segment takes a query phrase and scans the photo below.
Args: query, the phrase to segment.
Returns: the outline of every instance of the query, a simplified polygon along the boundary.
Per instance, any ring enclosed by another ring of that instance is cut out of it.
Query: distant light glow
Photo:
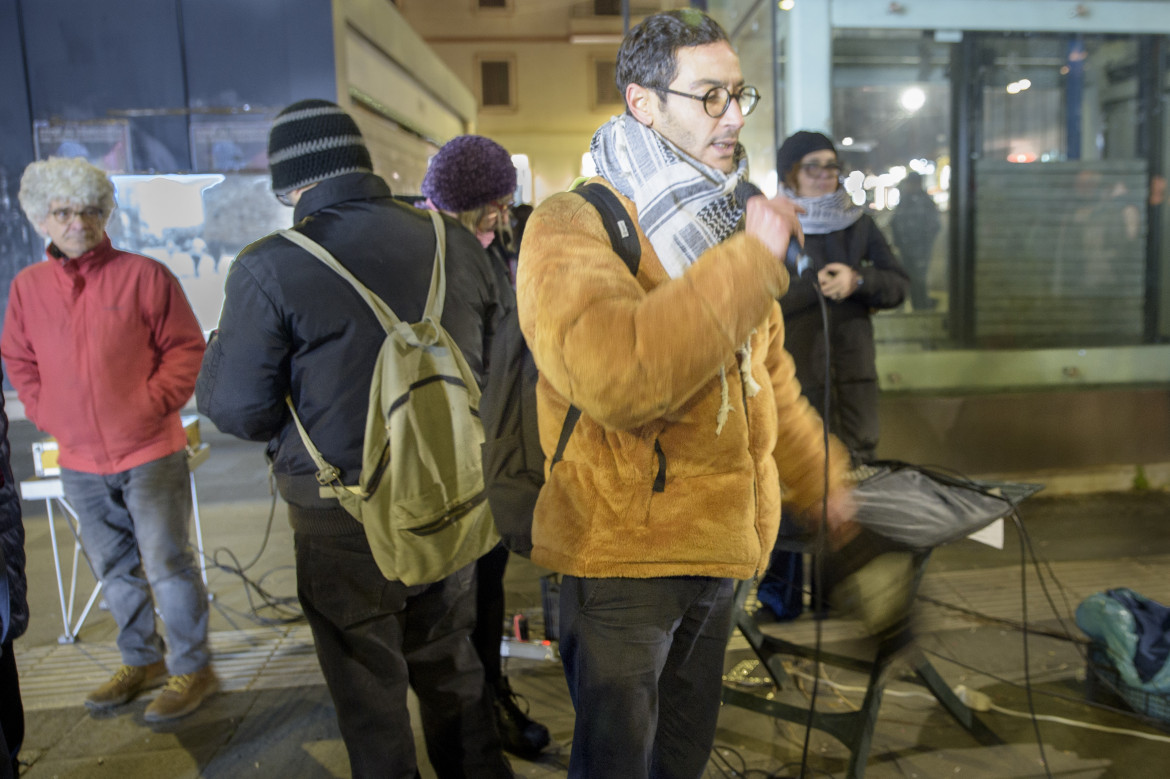
[[[903,91],[900,97],[900,103],[904,109],[911,112],[915,112],[922,108],[926,101],[926,94],[920,87],[910,87]]]
[[[847,147],[853,145],[854,140],[850,135],[841,139],[841,145]]]
[[[779,9],[783,11],[790,11],[794,8],[795,4],[795,0],[781,0],[778,4]]]

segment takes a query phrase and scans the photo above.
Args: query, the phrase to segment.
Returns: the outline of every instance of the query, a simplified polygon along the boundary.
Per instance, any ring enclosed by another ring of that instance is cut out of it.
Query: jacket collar
[[[361,172],[347,174],[323,180],[302,195],[294,210],[294,223],[298,223],[306,216],[345,201],[386,197],[392,197],[391,189],[382,178],[374,174]]]
[[[63,267],[72,262],[74,267],[79,268],[96,264],[104,261],[114,254],[114,250],[109,235],[104,233],[101,241],[88,251],[73,260],[67,257],[51,242],[46,248],[46,258],[57,263]]]

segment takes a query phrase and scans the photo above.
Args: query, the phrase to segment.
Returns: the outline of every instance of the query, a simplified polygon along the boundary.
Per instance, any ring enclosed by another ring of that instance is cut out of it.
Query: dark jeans
[[[0,645],[0,779],[8,779],[17,775],[17,757],[23,741],[25,725],[16,664],[11,640]]]
[[[192,504],[186,454],[183,450],[116,474],[100,475],[61,469],[64,494],[80,517],[80,530],[85,550],[101,581],[106,601],[120,631],[117,640],[124,664],[143,666],[163,659],[166,648],[156,628],[154,607],[156,602],[164,624],[170,651],[167,665],[171,674],[182,675],[203,669],[210,661],[208,642],[208,602],[195,557],[188,540]]]
[[[376,565],[364,534],[320,535],[294,533],[299,599],[313,632],[318,658],[333,700],[354,778],[411,779],[417,776],[416,756],[407,705],[408,686],[417,693],[428,758],[441,779],[513,777],[500,745],[489,700],[485,696],[483,669],[469,638],[475,619],[475,567],[473,563],[437,583],[409,587],[385,579]]]
[[[598,779],[695,779],[703,774],[712,749],[720,706],[724,653],[732,626],[733,581],[729,579],[682,577],[643,579],[606,578],[596,579],[563,576],[560,593],[561,654],[576,717],[568,777]]]

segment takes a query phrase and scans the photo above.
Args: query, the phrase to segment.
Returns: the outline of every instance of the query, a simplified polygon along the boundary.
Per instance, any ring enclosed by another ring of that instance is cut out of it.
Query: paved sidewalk
[[[81,703],[86,693],[118,666],[114,627],[108,613],[96,607],[81,627],[76,643],[58,643],[62,625],[43,504],[25,503],[33,621],[28,634],[15,644],[28,718],[22,777],[345,777],[351,775],[329,697],[323,684],[306,625],[260,623],[289,612],[265,607],[256,614],[240,577],[214,567],[208,570],[214,662],[224,688],[191,717],[167,725],[147,725],[142,714],[154,692],[106,715],[90,715]],[[951,686],[962,684],[984,693],[1002,709],[1028,712],[1028,696],[1021,685],[1029,680],[1036,712],[1167,737],[1170,733],[1145,726],[1130,716],[1093,709],[1084,703],[1084,662],[1077,644],[1033,633],[1028,640],[1030,662],[1025,673],[1023,635],[1010,626],[1026,613],[1033,628],[1058,632],[1049,595],[1075,633],[1068,610],[1093,591],[1125,585],[1161,602],[1170,602],[1170,495],[1117,494],[1029,499],[1021,511],[1035,547],[1050,563],[1045,570],[1048,595],[1030,571],[1022,599],[1019,546],[1011,527],[1002,552],[965,541],[935,551],[920,592],[918,646]],[[980,716],[1005,743],[981,746],[897,668],[883,700],[866,769],[868,777],[1045,777],[1032,721],[992,710]],[[213,446],[210,460],[197,472],[205,545],[220,561],[254,562],[246,574],[278,599],[295,596],[291,535],[282,506],[277,504],[270,527],[262,448],[204,431]],[[1089,731],[1043,720],[1038,726],[1053,777],[1162,777],[1170,743]],[[804,726],[726,705],[721,715],[709,776],[730,776],[747,768],[779,776],[795,776],[805,738]],[[549,727],[555,744],[537,761],[512,760],[519,777],[565,777],[574,715],[557,661],[510,659],[507,668],[514,688],[527,699],[533,715]],[[857,625],[844,619],[803,619],[765,629],[809,647],[819,638],[827,649],[856,651]],[[510,612],[521,611],[540,629],[540,568],[514,557],[506,581]],[[861,704],[863,677],[825,666],[817,698],[817,711],[849,711]],[[769,687],[743,639],[736,634],[728,645],[727,670],[737,686],[764,694]],[[814,730],[809,743],[811,776],[843,776],[849,753],[832,737]],[[812,662],[792,661],[793,685],[771,694],[801,707],[810,704]],[[12,436],[18,467],[33,434],[17,423]],[[93,581],[82,562],[78,575],[79,602],[88,596]],[[70,538],[62,535],[61,552],[70,552]]]

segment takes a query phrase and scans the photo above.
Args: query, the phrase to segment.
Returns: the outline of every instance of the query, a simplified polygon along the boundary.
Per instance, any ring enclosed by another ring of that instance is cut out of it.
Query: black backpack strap
[[[599,212],[613,248],[626,264],[632,275],[636,276],[640,261],[641,248],[636,231],[625,208],[613,192],[600,183],[594,182],[580,185],[572,191],[580,195]],[[581,413],[575,406],[570,406],[563,423],[556,450],[550,464],[550,469],[562,460],[564,452]]]
[[[556,450],[550,464],[550,469],[563,459],[563,455],[574,428],[582,412],[576,406],[570,406],[567,412],[562,427]]]
[[[600,183],[592,182],[578,187],[573,191],[579,194],[599,212],[606,230],[610,238],[613,249],[624,260],[632,275],[636,276],[640,261],[640,245],[637,232],[621,202],[612,191]]]

